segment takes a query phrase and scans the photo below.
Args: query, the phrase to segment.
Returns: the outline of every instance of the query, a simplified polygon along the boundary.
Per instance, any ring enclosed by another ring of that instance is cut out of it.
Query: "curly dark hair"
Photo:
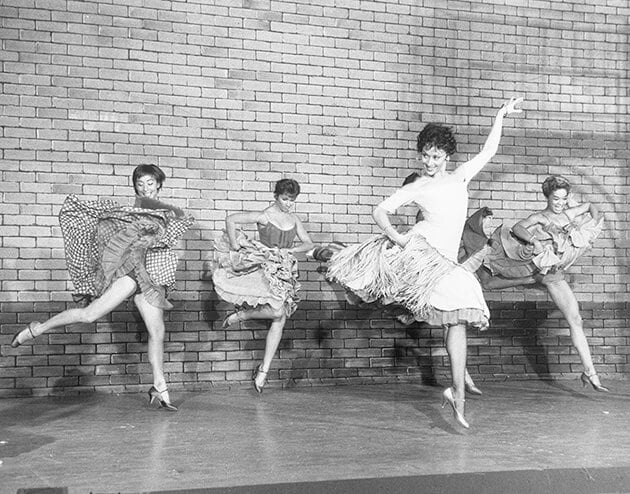
[[[542,190],[544,195],[548,198],[551,194],[557,190],[561,189],[565,189],[567,193],[570,193],[570,189],[571,187],[569,181],[565,178],[561,176],[550,176],[546,178],[542,184]]]
[[[292,179],[281,179],[276,182],[274,190],[274,198],[284,194],[294,198],[298,196],[300,192],[300,185],[296,180]]]
[[[436,124],[427,124],[418,135],[417,140],[417,149],[420,153],[427,145],[430,147],[435,147],[444,151],[450,156],[456,152],[456,141],[452,132],[451,128]]]

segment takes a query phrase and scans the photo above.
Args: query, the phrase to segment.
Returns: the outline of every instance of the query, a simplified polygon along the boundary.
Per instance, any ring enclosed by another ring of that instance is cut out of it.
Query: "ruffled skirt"
[[[485,329],[488,325],[489,313],[479,282],[469,270],[443,256],[426,242],[423,236],[411,234],[407,245],[402,249],[383,234],[363,243],[348,247],[331,257],[326,278],[340,284],[363,302],[369,303],[376,302],[382,305],[402,306],[408,313],[410,317],[398,317],[407,323],[413,320],[444,326],[465,324]]]
[[[299,288],[297,262],[294,256],[284,249],[268,247],[258,241],[247,239],[241,234],[239,242],[243,247],[237,251],[231,250],[226,234],[215,242],[212,265],[212,277],[215,289],[220,298],[237,306],[256,307],[268,305],[277,310],[283,308],[288,317],[294,313],[300,300],[298,294]]]
[[[59,213],[59,219],[64,240],[67,265],[75,289],[74,300],[88,303],[94,298],[101,296],[116,280],[126,275],[132,276],[149,303],[157,307],[168,309],[173,307],[167,299],[168,291],[174,286],[177,257],[170,249],[193,223],[193,219],[153,200],[152,208],[123,207],[110,200],[92,201],[83,201],[71,194],[66,199]]]
[[[542,241],[544,249],[541,253],[534,254],[532,245],[521,242],[512,235],[509,228],[502,226],[498,227],[492,235],[491,247],[483,263],[492,275],[513,279],[535,275],[550,275],[564,271],[575,263],[591,246],[594,240],[601,234],[602,226],[602,220],[596,222],[587,215],[583,215],[563,230],[546,232],[550,238]]]

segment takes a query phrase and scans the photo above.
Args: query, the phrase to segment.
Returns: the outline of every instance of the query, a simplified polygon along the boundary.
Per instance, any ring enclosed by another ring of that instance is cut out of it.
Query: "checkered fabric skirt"
[[[122,206],[111,200],[87,201],[80,200],[72,194],[66,198],[59,214],[59,218],[64,240],[68,270],[75,289],[74,299],[88,301],[103,294],[117,278],[128,275],[134,278],[148,302],[157,307],[168,309],[172,307],[166,297],[175,284],[175,275],[178,259],[172,249],[194,221],[192,217],[187,217],[180,211],[157,202],[150,205],[156,209]]]

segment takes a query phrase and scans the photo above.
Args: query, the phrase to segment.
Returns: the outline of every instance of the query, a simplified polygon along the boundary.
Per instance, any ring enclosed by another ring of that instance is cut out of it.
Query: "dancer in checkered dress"
[[[65,200],[59,215],[64,241],[68,268],[75,290],[74,299],[85,307],[66,310],[41,323],[34,321],[14,337],[11,346],[17,347],[51,329],[71,324],[93,322],[109,313],[131,295],[149,332],[148,353],[155,383],[149,391],[150,402],[157,400],[163,408],[174,412],[178,409],[171,404],[163,371],[163,343],[165,330],[163,311],[173,307],[167,299],[169,291],[174,287],[177,256],[171,250],[194,221],[182,211],[158,201],[157,197],[165,180],[165,173],[156,165],[139,165],[132,176],[136,197],[135,207],[121,206],[112,200],[82,201],[72,194]]]

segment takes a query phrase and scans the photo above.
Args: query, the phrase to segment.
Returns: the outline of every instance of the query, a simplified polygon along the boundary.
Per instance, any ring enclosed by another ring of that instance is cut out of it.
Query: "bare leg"
[[[595,371],[587,339],[584,334],[582,319],[579,310],[578,302],[568,283],[564,280],[547,283],[546,287],[552,299],[563,315],[569,326],[572,342],[578,353],[584,368],[584,372],[588,375],[595,374]]]
[[[272,361],[281,340],[285,323],[287,318],[284,308],[276,309],[270,306],[266,305],[251,309],[247,309],[236,312],[228,316],[228,320],[233,317],[233,322],[255,319],[271,319],[271,324],[266,339],[265,353],[261,370],[266,373],[269,369]]]
[[[483,268],[480,268],[476,273],[484,290],[497,290],[519,286],[535,284],[536,280],[533,276],[509,279],[511,278],[504,278],[493,276]]]
[[[100,297],[94,300],[87,307],[69,309],[54,316],[43,323],[33,324],[28,328],[20,332],[16,337],[18,345],[30,339],[38,336],[51,329],[75,323],[91,323],[109,313],[132,294],[136,289],[136,282],[128,276],[123,276],[115,281]]]
[[[277,310],[268,305],[265,305],[254,308],[241,310],[231,313],[225,318],[223,326],[227,327],[238,322],[253,319],[273,319],[280,317],[280,313],[283,312],[281,308]]]
[[[466,327],[463,325],[456,325],[449,328],[446,335],[446,342],[447,352],[449,356],[451,372],[451,379],[454,397],[457,399],[464,399],[465,385],[465,379],[467,352],[467,346]]]
[[[527,277],[523,278],[517,278],[513,279],[503,278],[492,278],[482,287],[488,290],[497,290],[514,287],[535,284],[536,280],[532,277]]]
[[[467,347],[466,326],[461,324],[449,327],[446,336],[446,343],[447,351],[449,356],[451,372],[451,387],[447,388],[443,393],[443,405],[447,400],[453,409],[455,418],[459,424],[466,428],[470,427],[464,417],[465,393],[465,375],[466,369]]]
[[[253,376],[255,390],[256,389],[260,394],[265,384],[268,372],[281,340],[285,323],[287,318],[284,308],[276,309],[267,305],[263,306],[239,311],[229,315],[224,322],[224,326],[230,325],[240,321],[255,319],[270,319],[271,323],[267,334],[264,355],[262,364],[255,369]]]
[[[163,316],[163,310],[148,303],[142,292],[134,297],[134,301],[146,326],[148,333],[148,357],[152,368],[153,378],[153,384],[157,391],[161,393],[164,400],[170,403],[166,382],[163,371],[163,362],[164,342],[165,328]]]
[[[286,316],[282,310],[282,315],[272,320],[266,339],[265,351],[263,360],[262,369],[264,371],[268,371],[271,365],[271,363],[275,355],[281,340],[284,326],[286,322]]]

